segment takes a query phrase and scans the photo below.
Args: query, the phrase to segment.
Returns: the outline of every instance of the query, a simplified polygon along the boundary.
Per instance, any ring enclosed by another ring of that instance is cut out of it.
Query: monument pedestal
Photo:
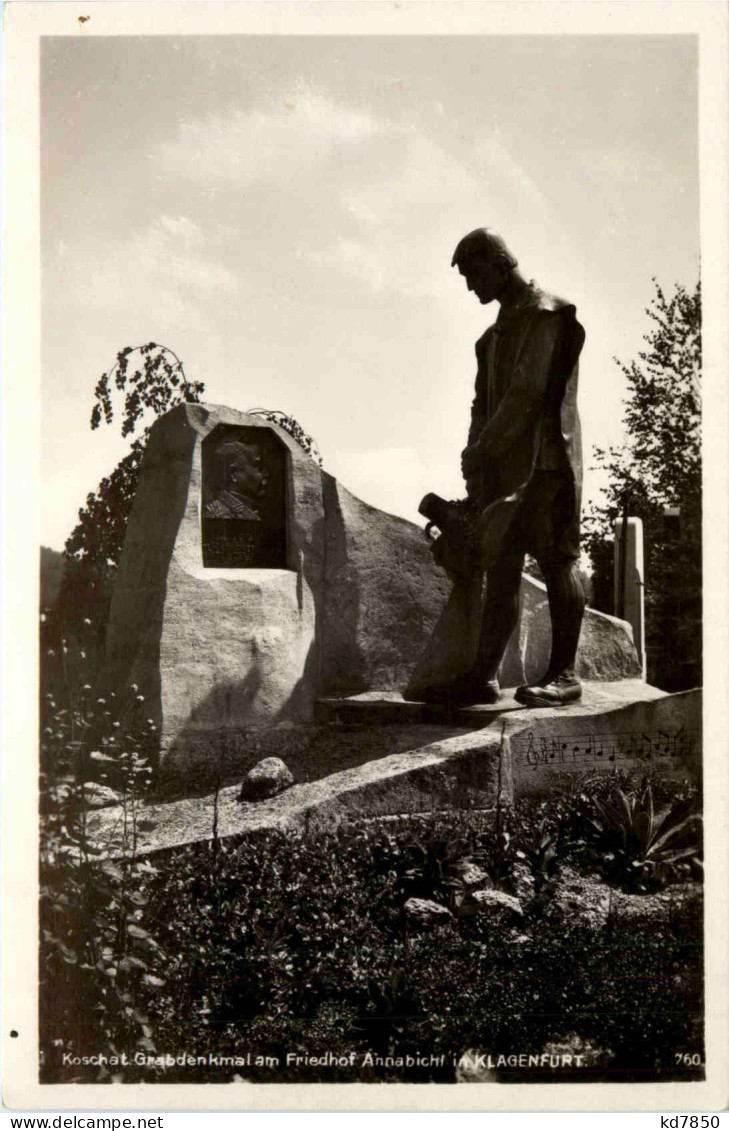
[[[341,732],[358,735],[364,756],[384,747],[383,732],[393,732],[396,752],[363,760],[331,774],[322,766],[314,780],[299,781],[283,793],[263,802],[240,804],[240,784],[229,785],[214,795],[149,805],[142,810],[136,852],[143,855],[214,837],[237,837],[271,829],[317,828],[342,821],[394,817],[443,811],[496,811],[497,805],[509,806],[521,797],[547,794],[573,786],[579,779],[615,769],[638,776],[646,774],[697,781],[701,780],[701,691],[669,695],[635,680],[585,686],[583,702],[556,709],[513,708],[507,699],[497,708],[468,708],[450,723],[412,722],[411,712],[417,705],[384,695],[321,701],[319,709],[330,721],[315,729],[313,741],[334,746]],[[90,815],[89,835],[108,851],[120,851],[119,831],[123,826],[117,809],[110,808]]]
[[[477,731],[488,747],[491,736],[499,735],[503,781],[510,801],[531,793],[549,792],[570,780],[603,771],[621,770],[627,773],[649,772],[701,780],[701,690],[671,695],[636,679],[611,682],[584,682],[582,700],[560,707],[531,709],[523,707],[513,697],[514,689],[505,689],[498,704],[455,708],[404,701],[400,695],[373,693],[347,698],[321,698],[317,704],[317,718],[349,725],[376,726],[411,724],[439,724]]]

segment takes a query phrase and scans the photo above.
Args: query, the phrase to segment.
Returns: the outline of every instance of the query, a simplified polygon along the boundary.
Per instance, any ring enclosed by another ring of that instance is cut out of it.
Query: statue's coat
[[[577,408],[578,361],[585,339],[585,331],[577,320],[575,306],[565,300],[543,293],[531,283],[519,307],[502,313],[476,344],[478,366],[468,443],[483,450],[480,501],[485,508],[484,537],[492,545],[489,557],[493,560],[535,468],[564,472],[573,482],[574,511],[561,538],[567,552],[577,553],[579,542],[579,517],[583,470],[580,426]]]

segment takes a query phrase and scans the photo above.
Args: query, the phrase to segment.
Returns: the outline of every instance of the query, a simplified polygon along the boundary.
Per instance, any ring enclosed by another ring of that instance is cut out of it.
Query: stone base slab
[[[188,843],[211,841],[215,824],[221,839],[244,836],[267,830],[315,827],[342,820],[458,809],[493,809],[526,795],[545,794],[602,771],[619,770],[701,780],[701,691],[669,695],[635,680],[617,684],[586,685],[582,703],[554,709],[509,708],[507,699],[497,709],[473,708],[463,712],[471,720],[450,736],[418,746],[419,725],[413,724],[413,748],[368,762],[292,788],[270,800],[253,803],[238,802],[239,785],[228,786],[215,795],[144,806],[138,813],[137,853],[144,856]],[[95,812],[89,819],[89,835],[105,851],[115,855],[124,850],[119,841],[120,811],[118,807]],[[355,697],[361,705],[363,727],[380,728],[366,712],[377,709],[382,715],[400,710],[396,699],[380,696]],[[351,710],[352,700],[339,701],[343,710]]]
[[[578,702],[555,708],[528,710],[514,698],[515,688],[504,688],[499,703],[457,708],[405,700],[399,692],[375,691],[347,697],[323,697],[316,700],[315,717],[320,721],[379,726],[388,724],[439,723],[475,729],[490,725],[499,717],[519,712],[519,719],[536,714],[540,718],[581,716],[589,715],[636,702],[647,702],[666,697],[666,693],[636,678],[610,682],[583,682],[582,699]]]
[[[267,801],[239,803],[239,784],[221,789],[216,800],[214,795],[144,806],[138,811],[137,834],[137,856],[143,856],[186,844],[212,840],[217,808],[217,828],[220,839],[250,835],[268,830],[286,830],[326,825],[340,820],[465,808],[483,809],[495,806],[500,784],[500,736],[497,732],[482,731],[456,735],[445,740],[380,759],[292,788]],[[119,839],[122,822],[119,807],[98,810],[88,817],[88,835],[101,850],[113,856],[124,853]],[[510,782],[501,783],[505,805],[512,797]]]

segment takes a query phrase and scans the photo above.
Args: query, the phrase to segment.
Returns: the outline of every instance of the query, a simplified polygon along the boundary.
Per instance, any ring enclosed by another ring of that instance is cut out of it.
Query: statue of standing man
[[[518,688],[515,698],[526,707],[557,706],[581,699],[581,687],[574,667],[585,601],[578,570],[582,464],[579,420],[576,405],[578,362],[585,336],[572,303],[546,294],[519,272],[517,261],[497,233],[480,228],[461,239],[452,260],[479,301],[485,305],[495,301],[500,305],[498,317],[476,344],[477,372],[468,441],[461,458],[468,499],[466,507],[480,528],[486,553],[486,591],[478,651],[470,671],[426,690],[427,701],[461,705],[497,702],[499,695],[498,672],[507,644],[519,618],[519,595],[525,553],[534,556],[546,580],[552,628],[551,658],[547,669],[534,685]]]

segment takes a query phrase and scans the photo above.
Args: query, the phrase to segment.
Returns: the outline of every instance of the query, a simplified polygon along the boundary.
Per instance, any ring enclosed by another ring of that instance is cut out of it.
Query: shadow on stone
[[[454,584],[442,612],[422,653],[418,659],[409,682],[403,693],[405,699],[419,701],[425,688],[432,684],[439,683],[468,671],[475,660],[479,636],[483,586],[480,578],[476,578],[469,584]]]
[[[326,596],[318,610],[317,625],[326,645],[322,648],[321,683],[333,692],[354,694],[367,688],[367,664],[359,643],[358,632],[360,617],[360,589],[357,569],[348,556],[348,532],[344,520],[337,482],[330,474],[322,473],[322,479],[325,520],[325,555],[324,592]]]

